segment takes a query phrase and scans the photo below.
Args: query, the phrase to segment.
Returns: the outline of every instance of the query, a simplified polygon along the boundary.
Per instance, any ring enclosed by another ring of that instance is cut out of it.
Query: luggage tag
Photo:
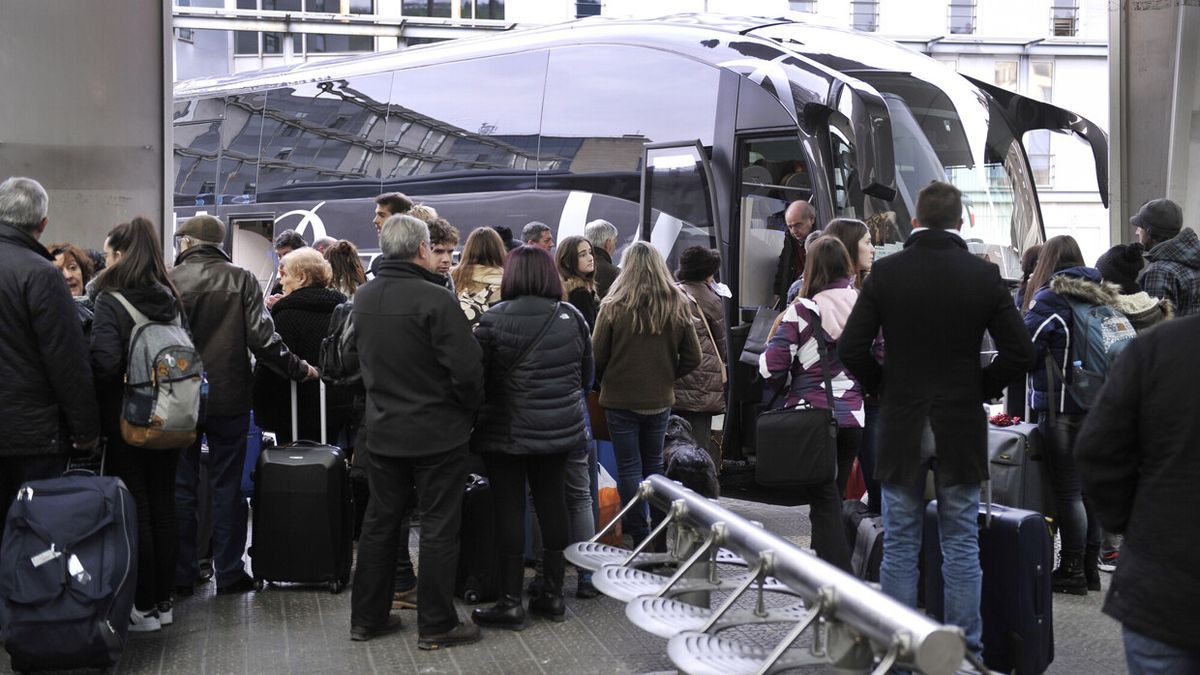
[[[49,562],[62,556],[62,552],[57,550],[54,543],[51,543],[50,548],[45,551],[35,555],[30,558],[32,564],[35,569]]]
[[[76,555],[72,554],[68,560],[68,572],[80,585],[85,585],[91,581],[92,577],[84,568],[81,562]]]

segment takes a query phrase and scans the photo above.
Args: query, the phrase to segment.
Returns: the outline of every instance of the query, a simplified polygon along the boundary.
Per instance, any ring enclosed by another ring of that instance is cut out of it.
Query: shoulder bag
[[[757,369],[759,357],[764,351],[781,313],[775,310],[760,306],[751,325],[743,350],[740,355],[739,362],[753,367]]]
[[[815,315],[813,336],[817,341],[828,409],[804,408],[787,408],[766,411],[758,416],[756,427],[756,480],[761,486],[779,488],[799,488],[823,484],[837,479],[837,437],[838,431],[832,387],[827,344],[823,336],[819,314]],[[767,407],[771,407],[789,385],[786,377]]]

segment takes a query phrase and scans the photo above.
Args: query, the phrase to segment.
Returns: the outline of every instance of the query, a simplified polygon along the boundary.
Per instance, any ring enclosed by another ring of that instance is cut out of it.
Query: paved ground
[[[406,624],[402,632],[366,643],[349,642],[349,592],[332,596],[328,591],[311,588],[277,588],[241,596],[215,596],[212,584],[176,606],[176,623],[156,634],[132,635],[117,673],[181,673],[269,675],[276,673],[509,673],[523,675],[562,673],[643,673],[675,670],[665,654],[666,641],[638,630],[624,618],[624,605],[608,598],[580,601],[568,594],[568,622],[557,624],[536,620],[525,632],[485,631],[485,640],[475,645],[438,652],[423,652],[416,648],[415,613],[403,612]],[[1124,674],[1118,624],[1100,613],[1102,594],[1092,593],[1085,597],[1055,595],[1056,658],[1049,673]],[[721,504],[797,543],[808,544],[807,507],[788,507],[723,498]],[[574,591],[574,575],[568,572],[567,588]],[[469,608],[459,610],[468,617]]]

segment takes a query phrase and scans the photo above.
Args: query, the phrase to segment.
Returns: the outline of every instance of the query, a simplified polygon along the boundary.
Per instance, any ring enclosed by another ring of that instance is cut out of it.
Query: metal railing
[[[571,545],[565,553],[572,564],[594,571],[594,584],[604,594],[627,603],[626,614],[637,626],[668,639],[668,655],[679,669],[689,673],[766,673],[806,665],[826,663],[843,672],[886,673],[894,664],[932,675],[955,673],[968,658],[982,673],[987,670],[969,655],[961,629],[937,622],[746,519],[657,474],[640,484],[638,495],[593,540]],[[630,509],[641,508],[645,501],[666,511],[665,520],[631,551],[597,543]],[[725,630],[759,624],[791,624],[785,636],[771,649],[720,635]],[[671,528],[671,553],[649,553],[647,548]],[[812,640],[808,647],[797,647],[797,640],[812,628]],[[768,593],[785,599],[784,606],[764,601]],[[713,607],[714,594],[729,594]],[[746,599],[753,600],[751,609],[744,608]]]

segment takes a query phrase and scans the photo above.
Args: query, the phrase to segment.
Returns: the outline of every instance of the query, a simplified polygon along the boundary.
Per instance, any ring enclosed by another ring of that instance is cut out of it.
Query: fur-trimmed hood
[[[563,279],[564,293],[569,294],[573,291],[580,288],[585,288],[594,292],[596,287],[594,281],[576,276],[571,276]]]
[[[1101,304],[1115,307],[1116,299],[1120,294],[1120,287],[1110,282],[1101,282],[1099,273],[1094,268],[1080,267],[1073,267],[1058,272],[1051,278],[1049,286],[1051,291],[1062,296],[1068,296],[1094,305]]]
[[[1160,299],[1154,298],[1144,291],[1133,294],[1126,294],[1118,295],[1114,306],[1127,316],[1137,331],[1141,331],[1163,321],[1174,317],[1174,308],[1172,302],[1168,299]]]

